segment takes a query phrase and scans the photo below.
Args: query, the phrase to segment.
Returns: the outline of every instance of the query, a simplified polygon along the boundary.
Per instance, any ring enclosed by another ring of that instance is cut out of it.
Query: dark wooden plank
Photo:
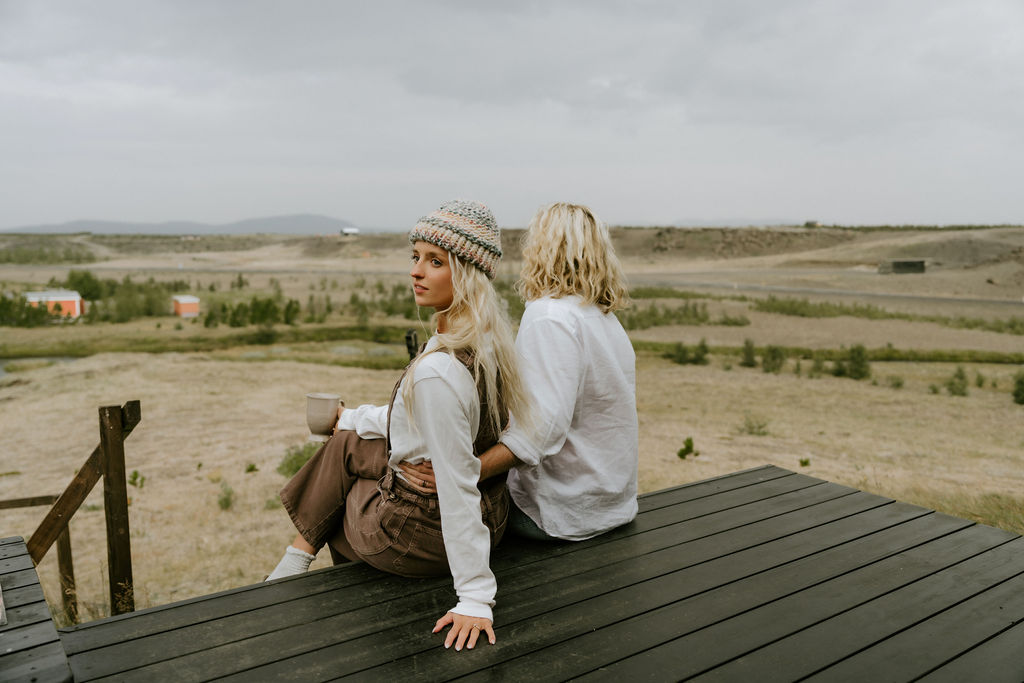
[[[25,586],[16,588],[8,588],[5,584],[3,588],[4,601],[8,609],[32,603],[45,602],[45,597],[39,582]]]
[[[717,543],[708,538],[668,549],[649,572],[661,575],[636,583],[637,573],[652,563],[653,556],[645,557],[643,562],[629,561],[605,570],[607,582],[618,576],[623,588],[597,581],[591,586],[578,586],[587,576],[577,576],[540,584],[508,598],[498,626],[498,644],[477,649],[471,657],[454,658],[439,646],[439,637],[422,632],[422,624],[405,624],[326,647],[314,653],[262,667],[235,677],[242,681],[245,675],[290,680],[318,677],[323,670],[336,676],[351,675],[364,680],[388,679],[398,675],[411,680],[430,680],[461,675],[545,648],[551,644],[736,580],[860,535],[873,524],[889,526],[928,512],[912,506],[884,505],[865,513],[870,519],[851,522],[851,506],[878,504],[877,497],[858,494],[821,504],[820,516],[800,511],[786,516],[790,532],[801,524],[815,533],[791,533],[780,538],[778,531],[750,523],[716,537]],[[815,518],[828,519],[828,507],[836,520],[824,530]]]
[[[37,563],[42,559],[87,497],[101,476],[101,447],[97,446],[50,509],[27,543],[29,552]]]
[[[44,602],[42,611],[37,604],[14,608],[20,611],[20,615],[28,616],[28,623],[18,625],[12,617],[2,635],[4,657],[8,653],[20,650],[27,650],[47,643],[58,642],[57,631],[53,626],[49,611]],[[13,608],[10,612],[16,612]]]
[[[74,574],[72,551],[69,526],[65,528],[58,538],[57,547],[59,582],[64,615],[73,623],[78,623],[78,609],[77,592]]]
[[[1020,683],[1024,678],[1024,619],[1015,625],[966,652],[920,679],[922,683],[960,683],[971,680],[985,681],[987,683]]]
[[[273,633],[291,625],[310,629],[313,633],[291,639],[297,647],[307,649],[334,642],[354,626],[359,629],[351,638],[379,629],[382,624],[371,615],[381,601],[393,601],[397,593],[403,595],[397,615],[403,622],[422,619],[423,614],[441,614],[454,603],[448,578],[418,587],[432,592],[420,596],[408,580],[388,577],[359,591],[344,590],[329,596],[309,596],[291,602],[282,610],[266,610],[264,615],[252,613],[191,626],[186,632],[174,631],[167,635],[116,643],[107,648],[86,652],[77,651],[71,662],[77,678],[109,674],[129,658],[137,666],[166,659],[171,652],[181,655],[239,641],[266,633],[269,639],[279,638]],[[775,495],[763,501],[724,511],[718,515],[702,514],[698,524],[690,526],[682,536],[678,530],[658,529],[648,534],[631,536],[594,548],[569,544],[576,550],[572,563],[550,557],[543,568],[527,571],[517,567],[499,576],[500,601],[510,592],[551,582],[558,577],[572,577],[587,567],[600,567],[615,561],[633,561],[639,556],[668,544],[677,544],[695,537],[717,532],[731,525],[713,522],[716,517],[736,516],[739,509],[746,514],[731,521],[732,526],[743,526],[769,515],[802,509],[825,500],[849,497],[847,488],[829,484],[809,486],[790,492],[788,496]],[[284,653],[292,645],[269,648],[251,647],[245,642],[238,648],[247,652],[218,653],[220,661],[239,661],[254,657],[266,657],[268,652]],[[860,494],[862,500],[852,505],[882,505],[886,499]],[[342,614],[338,624],[328,629],[322,619],[331,614]],[[343,613],[362,608],[371,616],[358,618]],[[796,523],[806,526],[806,518],[793,517]],[[543,597],[536,609],[543,610],[547,599]],[[577,589],[587,585],[574,581]],[[774,486],[768,489],[776,493],[779,489]],[[180,670],[180,659],[173,664]],[[419,604],[422,598],[430,604]],[[321,622],[310,626],[319,617]]]
[[[12,556],[0,559],[0,575],[12,574],[27,569],[33,569],[34,571],[35,566],[31,558],[27,553],[23,552]]]
[[[817,673],[809,679],[818,681],[911,680],[924,674],[1024,619],[1024,544],[1020,545],[1017,566],[1020,573],[1010,579],[988,587],[978,594],[920,623]],[[1021,662],[1024,662],[1024,651],[1018,651]]]
[[[345,568],[344,574],[327,574],[333,570],[324,570],[274,583],[275,589],[255,591],[248,587],[138,612],[131,619],[115,618],[62,630],[61,634],[69,655],[181,628],[265,607],[269,607],[378,579],[380,573],[362,564]],[[496,573],[512,567],[514,574],[503,574],[499,591],[517,573],[535,576],[536,572],[528,568],[535,562],[545,562],[547,567],[554,567],[552,560],[565,554],[582,552],[685,520],[708,515],[719,508],[736,509],[772,498],[766,509],[744,508],[746,516],[736,523],[745,523],[764,516],[785,512],[823,500],[853,493],[853,489],[798,475],[753,488],[744,476],[735,479],[745,483],[736,490],[726,489],[713,500],[704,495],[645,513],[632,525],[590,541],[558,544],[538,542],[522,542],[512,551],[499,547],[492,564]],[[815,490],[815,496],[807,500],[779,498],[784,494],[820,486],[826,487]],[[233,632],[214,625],[211,636],[229,643]],[[730,527],[726,524],[709,525],[704,533],[712,533]],[[395,584],[383,598],[391,597],[390,590],[412,590],[406,584]],[[438,584],[428,583],[423,589],[432,589],[437,585],[451,585],[447,577]],[[161,645],[157,650],[166,655],[167,648]],[[575,563],[561,565],[571,571]],[[669,531],[673,539],[677,533],[674,527]],[[626,552],[637,552],[637,548],[631,547]],[[655,543],[659,535],[648,538]]]
[[[17,605],[6,604],[7,622],[0,626],[0,634],[5,636],[10,633],[21,630],[34,624],[46,624],[52,621],[50,617],[50,610],[45,601],[39,602],[30,602]],[[0,656],[17,639],[2,637],[0,641]]]
[[[102,473],[102,443],[93,450],[67,487],[60,495],[27,543],[29,552],[35,562],[39,563],[94,487]],[[141,421],[141,404],[137,399],[126,403],[121,409],[122,442]]]
[[[290,603],[295,600],[306,598],[318,599],[319,595],[332,591],[345,590],[358,594],[360,585],[380,580],[381,572],[362,564],[316,570],[307,574],[267,584],[255,584],[146,609],[129,614],[93,621],[60,630],[61,637],[70,655],[134,639],[191,626],[221,618]]]
[[[12,509],[26,507],[31,507],[51,504],[57,500],[57,495],[46,495],[26,497],[15,499],[0,500],[0,510],[7,509]]]
[[[999,583],[1017,575],[1024,552],[1024,539],[1018,538],[855,608],[729,662],[693,679],[734,681],[740,680],[791,681],[810,675],[840,660],[877,643]]]
[[[104,506],[106,526],[109,590],[111,614],[119,614],[134,611],[134,588],[131,556],[125,457],[124,452],[124,432],[122,424],[122,410],[120,406],[107,406],[99,408],[102,459],[101,466],[103,477]]]
[[[10,558],[24,556],[28,556],[27,548],[25,547],[24,542],[20,543],[13,543],[0,545],[0,561]]]
[[[35,569],[32,565],[23,569],[0,574],[0,584],[6,592],[8,589],[19,588],[26,586],[39,585],[39,579]],[[27,562],[31,565],[31,559]]]
[[[0,659],[0,680],[13,682],[18,681],[34,681],[50,683],[56,683],[72,680],[71,672],[59,642],[50,642],[38,647],[3,655]]]
[[[645,494],[638,497],[638,507],[640,514],[661,507],[740,488],[758,485],[770,480],[794,475],[796,473],[773,466],[765,466],[710,479],[685,484],[656,492]]]
[[[660,614],[650,613],[569,643],[580,651],[598,651],[608,664],[580,679],[591,681],[629,680],[633,683],[659,679],[668,671],[675,680],[694,675],[849,609],[1008,541],[1015,535],[942,515],[932,514],[857,540],[726,587],[671,606]]]

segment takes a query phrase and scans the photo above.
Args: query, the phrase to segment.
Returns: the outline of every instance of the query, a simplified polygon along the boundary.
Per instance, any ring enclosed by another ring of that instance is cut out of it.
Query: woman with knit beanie
[[[536,418],[534,426],[519,423],[515,416],[500,442],[480,456],[482,478],[508,473],[507,481],[513,503],[508,531],[530,538],[575,541],[587,539],[632,521],[638,512],[638,421],[635,390],[635,356],[630,340],[614,313],[628,304],[627,285],[607,229],[587,206],[559,202],[540,209],[530,223],[523,244],[523,262],[518,290],[527,303],[515,341],[525,382]],[[408,475],[424,482],[423,488],[429,491],[434,479],[428,463],[402,465]]]
[[[327,544],[335,561],[361,560],[381,570],[413,578],[451,573],[459,602],[435,623],[434,633],[451,624],[444,645],[473,648],[482,631],[492,643],[496,642],[491,620],[497,581],[489,567],[490,548],[500,540],[508,521],[509,497],[503,476],[479,483],[480,463],[477,456],[496,443],[511,414],[518,420],[528,420],[526,395],[521,383],[511,329],[491,282],[501,253],[500,233],[492,212],[479,202],[454,200],[421,219],[411,231],[413,292],[417,305],[434,308],[435,334],[401,376],[387,405],[340,409],[336,432],[282,490],[281,499],[299,532],[268,580],[305,572],[318,550]],[[400,464],[431,462],[436,485],[427,494],[414,477],[401,471]]]

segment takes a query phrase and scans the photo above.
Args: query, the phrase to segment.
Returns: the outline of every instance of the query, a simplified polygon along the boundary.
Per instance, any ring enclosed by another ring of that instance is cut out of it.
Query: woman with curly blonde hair
[[[629,338],[614,313],[628,304],[628,290],[607,229],[586,206],[558,202],[541,209],[532,220],[524,239],[521,278],[517,286],[527,305],[515,340],[524,382],[532,401],[536,421],[530,427],[514,418],[499,443],[481,456],[482,479],[508,471],[508,484],[514,504],[509,528],[518,534],[539,539],[585,540],[631,521],[637,513],[638,427],[635,393],[635,356]],[[430,470],[426,466],[408,469],[429,483]]]
[[[455,199],[420,220],[411,232],[413,295],[418,305],[436,310],[432,319],[436,332],[398,380],[388,405],[340,409],[336,432],[283,489],[280,496],[298,532],[269,580],[305,572],[319,548],[328,545],[335,560],[361,560],[379,569],[404,576],[452,575],[459,602],[435,623],[435,632],[452,623],[444,646],[473,647],[482,632],[495,643],[491,617],[497,585],[488,563],[491,546],[500,540],[508,521],[509,497],[503,476],[480,482],[480,455],[495,443],[511,416],[527,422],[527,398],[520,377],[511,329],[491,282],[501,253],[499,229],[489,208],[476,202]],[[418,478],[403,471],[402,465],[431,462],[437,485],[427,492]]]

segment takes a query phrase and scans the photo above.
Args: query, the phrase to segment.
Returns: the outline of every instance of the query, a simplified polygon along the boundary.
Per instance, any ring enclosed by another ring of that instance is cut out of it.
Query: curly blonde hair
[[[556,298],[579,295],[585,304],[595,304],[606,314],[628,306],[629,297],[624,274],[613,247],[607,227],[599,221],[588,207],[569,203],[554,203],[539,210],[531,221],[523,240],[523,263],[517,290],[527,302],[545,296]]]

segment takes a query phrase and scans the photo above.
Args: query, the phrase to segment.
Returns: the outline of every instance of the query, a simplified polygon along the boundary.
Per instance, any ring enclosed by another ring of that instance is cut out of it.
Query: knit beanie
[[[483,204],[470,200],[452,200],[442,204],[439,209],[420,219],[409,234],[409,242],[423,241],[440,247],[478,268],[490,279],[495,278],[495,270],[502,253],[500,242],[500,231],[492,212]]]

